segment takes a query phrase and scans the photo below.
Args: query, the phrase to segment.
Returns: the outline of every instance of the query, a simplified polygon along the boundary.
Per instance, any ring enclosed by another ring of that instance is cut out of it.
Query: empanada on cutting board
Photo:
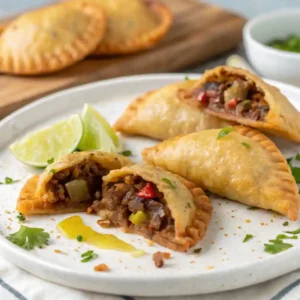
[[[15,74],[32,75],[49,73],[57,71],[69,66],[81,60],[94,50],[104,35],[106,21],[103,11],[99,6],[90,4],[83,1],[79,1],[73,6],[67,6],[63,4],[58,4],[23,14],[8,25],[0,36],[0,72]]]
[[[97,5],[103,9],[107,17],[107,26],[104,38],[93,53],[95,55],[115,55],[133,53],[151,48],[157,44],[167,33],[172,23],[172,14],[166,5],[156,0],[87,0],[91,3]]]
[[[181,92],[194,86],[197,80],[187,80],[182,82],[171,84],[155,91],[149,92],[133,101],[114,125],[115,129],[123,133],[134,135],[138,135],[147,136],[155,139],[162,140],[170,138],[182,134],[186,134],[207,129],[216,128],[221,128],[230,124],[229,122],[210,115],[195,107],[180,101],[179,96]]]
[[[256,128],[282,137],[296,142],[300,142],[300,114],[282,93],[278,88],[267,83],[256,75],[245,70],[226,66],[221,66],[216,68],[206,71],[197,84],[184,94],[183,101],[190,103],[196,107],[200,107],[210,114],[220,118]]]
[[[229,128],[207,130],[167,140],[155,146],[143,150],[143,158],[145,162],[164,168],[181,176],[218,195],[244,204],[278,212],[288,217],[292,220],[297,220],[298,216],[299,202],[298,188],[287,162],[274,143],[263,134],[256,130],[248,127],[238,126]],[[230,132],[226,136],[219,137],[226,132]]]

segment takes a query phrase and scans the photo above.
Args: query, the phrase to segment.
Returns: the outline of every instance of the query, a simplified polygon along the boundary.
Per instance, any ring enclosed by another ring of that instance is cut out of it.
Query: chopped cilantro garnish
[[[300,161],[300,153],[298,153],[295,158],[297,161]]]
[[[50,237],[49,233],[45,232],[43,228],[34,228],[21,225],[19,231],[16,232],[7,236],[6,238],[13,243],[18,246],[26,250],[31,250],[35,248],[35,247],[39,247],[42,248],[43,246],[48,244],[48,241]]]
[[[163,181],[169,185],[172,189],[175,189],[176,187],[177,186],[173,183],[175,182],[173,182],[167,178],[161,178],[161,181]]]
[[[219,139],[226,136],[232,131],[233,131],[233,128],[231,127],[225,127],[221,129],[217,137],[217,139]]]
[[[248,241],[253,238],[253,235],[251,234],[247,234],[244,239],[243,242],[244,243]]]
[[[83,241],[83,237],[81,235],[77,235],[76,239],[78,239],[76,240],[80,242]]]
[[[23,221],[27,220],[26,219],[22,213],[19,213],[19,215],[17,217],[18,220],[23,222]]]
[[[279,234],[278,236],[277,234],[276,240],[287,239],[297,239],[299,238],[295,235],[291,236],[288,236],[284,234]]]
[[[190,80],[188,76],[185,76],[184,80],[185,78],[185,82],[186,81]]]
[[[51,169],[50,172],[50,173],[55,174],[56,170],[55,172],[55,169]]]
[[[202,250],[202,248],[197,248],[193,250],[194,253],[199,254]]]
[[[292,231],[285,231],[285,233],[292,234],[300,234],[300,227],[299,229]]]
[[[247,207],[247,210],[258,210],[259,208],[254,206],[251,206]]]
[[[247,148],[251,148],[251,147],[248,143],[242,142],[242,145],[246,147]]]
[[[21,180],[13,180],[13,179],[9,177],[5,177],[5,182],[0,182],[0,184],[11,184],[19,182]]]
[[[94,253],[94,251],[92,250],[90,250],[86,252],[81,255],[82,258],[84,258],[80,261],[84,263],[96,258],[98,255]]]
[[[52,158],[47,160],[48,165],[49,164],[52,164],[54,162],[54,158],[52,156]]]
[[[121,155],[128,157],[128,156],[132,156],[132,152],[130,150],[126,150],[120,153],[123,154]]]
[[[290,225],[289,224],[289,223],[290,222],[286,221],[281,225],[286,226]]]
[[[292,247],[293,247],[293,245],[288,243],[283,243],[283,241],[281,240],[277,240],[278,239],[274,240],[270,240],[269,242],[273,244],[264,244],[265,248],[264,251],[271,254],[276,254],[280,252],[284,251]]]

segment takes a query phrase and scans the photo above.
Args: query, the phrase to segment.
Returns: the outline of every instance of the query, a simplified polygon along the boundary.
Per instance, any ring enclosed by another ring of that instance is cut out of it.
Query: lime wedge
[[[107,152],[117,152],[121,149],[121,144],[119,139],[117,135],[113,129],[103,116],[92,107],[86,103],[80,116],[83,123],[83,136],[77,148],[81,150],[101,150]]]
[[[59,122],[53,125],[36,132],[28,134],[28,135],[12,144],[9,148],[13,155],[22,162],[31,166],[40,167],[46,167],[50,161],[52,162],[74,151],[77,147],[82,137],[83,129],[82,121],[78,115],[73,115],[67,119]]]

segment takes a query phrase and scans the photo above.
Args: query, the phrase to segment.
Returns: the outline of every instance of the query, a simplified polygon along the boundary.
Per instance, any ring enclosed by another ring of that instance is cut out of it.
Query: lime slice
[[[107,152],[117,152],[121,149],[121,144],[119,139],[117,135],[113,129],[102,115],[89,105],[85,104],[82,112],[81,117],[83,124],[84,131],[83,136],[78,146],[78,149],[83,150],[101,150]]]
[[[31,166],[40,167],[46,167],[50,161],[56,160],[74,151],[77,147],[82,137],[83,129],[82,122],[79,115],[74,115],[69,118],[37,132],[31,133],[26,136],[22,139],[15,142],[9,148],[13,155],[22,162]]]

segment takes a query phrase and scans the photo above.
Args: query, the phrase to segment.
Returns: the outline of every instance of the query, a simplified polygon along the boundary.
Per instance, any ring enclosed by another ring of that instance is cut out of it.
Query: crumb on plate
[[[164,253],[159,251],[157,252],[155,252],[152,257],[153,260],[156,267],[158,268],[162,268],[164,265]]]
[[[112,226],[112,224],[110,220],[99,220],[98,219],[97,224],[102,227],[107,228]]]
[[[105,272],[109,271],[109,269],[107,265],[103,263],[98,265],[97,264],[94,268],[94,271],[99,272]]]

